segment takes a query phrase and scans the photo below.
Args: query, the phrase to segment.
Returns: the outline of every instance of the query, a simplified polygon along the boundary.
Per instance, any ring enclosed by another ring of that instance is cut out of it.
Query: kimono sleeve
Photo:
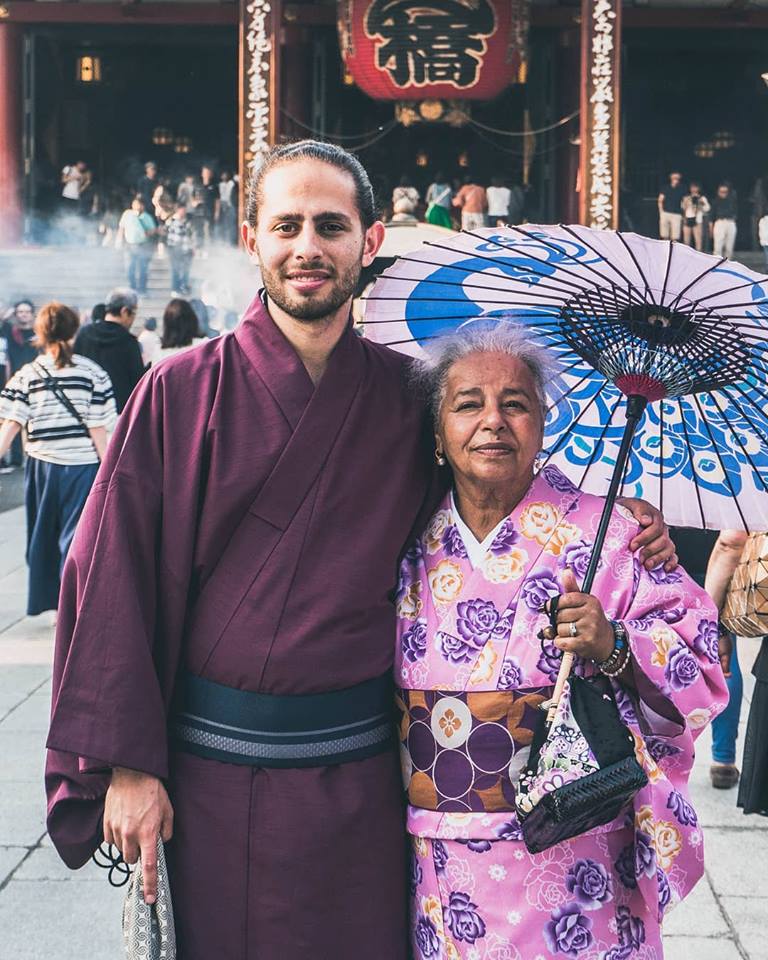
[[[49,833],[68,866],[82,866],[100,840],[103,799],[109,782],[108,769],[120,765],[164,778],[168,769],[166,717],[179,657],[192,547],[183,530],[173,537],[171,531],[179,526],[178,514],[172,523],[167,513],[184,513],[196,500],[198,489],[191,475],[186,485],[167,468],[168,454],[164,444],[164,423],[169,414],[161,377],[147,377],[138,387],[121,417],[83,512],[63,573],[55,647],[52,708],[46,769]],[[181,484],[180,500],[164,493],[172,483]],[[194,437],[187,437],[189,457],[194,449]],[[194,529],[194,513],[186,526]]]
[[[641,727],[659,736],[677,736],[688,725],[694,736],[726,706],[728,695],[718,656],[718,618],[716,608],[708,595],[680,568],[668,573],[661,566],[649,571],[634,557],[634,591],[629,607],[621,618],[625,622],[633,657],[633,671],[639,697]]]

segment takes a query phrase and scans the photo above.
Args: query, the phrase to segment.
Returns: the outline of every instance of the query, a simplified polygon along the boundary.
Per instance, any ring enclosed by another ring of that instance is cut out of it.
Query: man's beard
[[[290,291],[287,286],[286,279],[280,274],[261,268],[263,282],[269,298],[283,311],[296,320],[311,322],[321,320],[337,311],[353,294],[358,284],[363,265],[357,262],[340,276],[334,273],[331,278],[333,282],[330,290],[321,296],[303,297]],[[325,269],[326,267],[306,265],[306,270]]]

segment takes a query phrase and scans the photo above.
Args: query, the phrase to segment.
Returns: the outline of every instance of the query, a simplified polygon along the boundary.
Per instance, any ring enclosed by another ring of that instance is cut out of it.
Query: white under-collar
[[[487,535],[482,542],[478,541],[474,534],[461,517],[455,502],[453,490],[450,494],[450,505],[455,524],[463,542],[471,564],[473,568],[480,567],[486,555],[496,536],[507,518],[502,518],[499,522]]]

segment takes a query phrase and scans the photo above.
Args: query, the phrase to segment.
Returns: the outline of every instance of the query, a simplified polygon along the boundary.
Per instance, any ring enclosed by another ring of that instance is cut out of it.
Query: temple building
[[[384,201],[402,174],[423,191],[438,170],[458,181],[468,172],[483,182],[497,175],[525,190],[527,218],[629,228],[654,235],[657,223],[656,196],[671,169],[700,182],[711,195],[723,179],[738,191],[741,245],[754,242],[756,221],[768,205],[768,162],[765,133],[768,120],[768,11],[763,0],[747,4],[729,0],[580,0],[567,4],[555,0],[218,0],[0,0],[0,245],[38,241],[38,226],[57,209],[62,167],[85,160],[104,195],[136,181],[148,159],[177,179],[205,164],[246,173],[268,144],[309,135],[331,139],[360,153]]]

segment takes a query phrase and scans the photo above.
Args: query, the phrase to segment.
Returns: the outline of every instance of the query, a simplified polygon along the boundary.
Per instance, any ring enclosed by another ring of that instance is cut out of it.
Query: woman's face
[[[533,377],[527,365],[519,359],[500,353],[474,353],[458,361],[449,369],[436,437],[439,449],[443,451],[457,478],[490,486],[530,480],[536,455],[540,451],[543,437],[543,420]]]

